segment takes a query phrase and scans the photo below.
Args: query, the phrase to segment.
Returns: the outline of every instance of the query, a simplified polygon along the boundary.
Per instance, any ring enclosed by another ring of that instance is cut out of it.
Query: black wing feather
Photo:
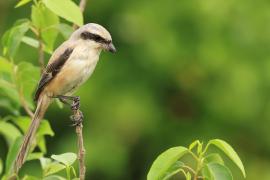
[[[57,60],[53,61],[52,63],[47,66],[43,74],[42,75],[37,88],[35,95],[34,100],[37,101],[41,93],[45,87],[50,81],[54,79],[63,66],[70,56],[73,51],[73,49],[71,48],[69,48],[65,50],[63,54],[59,56]]]

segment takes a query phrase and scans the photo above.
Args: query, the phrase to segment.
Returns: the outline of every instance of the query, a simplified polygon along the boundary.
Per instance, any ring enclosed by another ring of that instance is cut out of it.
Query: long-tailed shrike
[[[55,97],[65,102],[68,99],[75,98],[71,96],[80,85],[81,85],[90,77],[94,70],[99,59],[100,54],[102,50],[109,51],[115,53],[116,50],[112,42],[112,39],[110,34],[105,28],[100,25],[92,23],[89,23],[76,30],[70,37],[70,38],[58,47],[52,55],[45,70],[44,71],[39,82],[35,97],[36,102],[37,100],[37,107],[29,129],[25,136],[14,164],[14,172],[18,172],[25,160],[29,148],[41,121],[49,105]]]

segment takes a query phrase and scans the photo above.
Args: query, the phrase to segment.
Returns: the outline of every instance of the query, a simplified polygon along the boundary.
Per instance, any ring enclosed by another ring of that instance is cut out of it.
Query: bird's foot
[[[71,105],[71,109],[74,111],[75,111],[79,110],[80,106],[80,98],[77,96],[73,98],[73,101]]]

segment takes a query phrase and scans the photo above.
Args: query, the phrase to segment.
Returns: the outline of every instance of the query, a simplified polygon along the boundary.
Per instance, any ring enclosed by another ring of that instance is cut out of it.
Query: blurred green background
[[[232,145],[239,154],[246,168],[248,180],[261,179],[265,180],[270,179],[270,92],[270,2],[265,0],[258,1],[244,0],[141,0],[132,1],[118,0],[89,0],[84,14],[85,23],[94,22],[104,25],[111,33],[114,43],[118,50],[117,54],[102,53],[101,59],[92,77],[78,92],[82,100],[82,110],[85,116],[84,127],[85,142],[87,153],[87,179],[144,179],[153,161],[161,152],[170,147],[181,145],[186,146],[194,140],[199,139],[205,141],[215,138],[222,138]],[[69,119],[70,112],[68,108],[60,109],[54,104],[46,114],[56,134],[53,138],[47,138],[48,150],[48,155],[71,151],[76,153],[76,135]],[[1,36],[18,18],[30,17],[30,5],[14,10],[15,0],[0,0],[0,32]],[[26,45],[22,45],[17,56],[17,60],[32,62],[37,65],[37,52],[33,49]],[[7,146],[0,136],[0,156],[5,155]],[[237,180],[242,178],[236,166],[231,164]],[[27,164],[26,170],[34,167],[39,162]],[[7,115],[0,109],[0,116]],[[60,38],[57,43],[57,46],[64,40]]]

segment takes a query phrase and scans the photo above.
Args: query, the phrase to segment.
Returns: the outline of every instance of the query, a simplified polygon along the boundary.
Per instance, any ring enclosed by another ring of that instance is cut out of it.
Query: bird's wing
[[[71,55],[73,51],[74,47],[70,46],[69,47],[67,43],[65,43],[62,45],[57,49],[55,51],[50,59],[48,64],[44,71],[38,84],[34,99],[36,101],[37,101],[41,93],[48,83],[54,79],[65,63],[69,58]]]

